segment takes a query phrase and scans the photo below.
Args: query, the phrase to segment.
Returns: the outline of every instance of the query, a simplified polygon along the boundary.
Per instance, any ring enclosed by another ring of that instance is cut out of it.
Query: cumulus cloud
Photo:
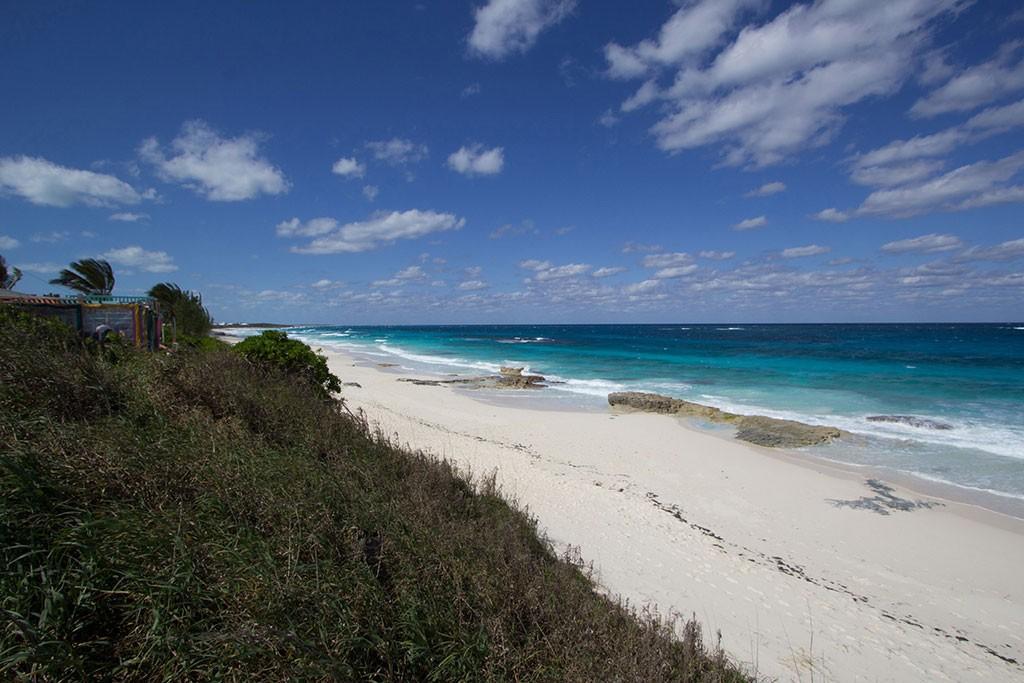
[[[362,178],[366,170],[365,164],[361,163],[354,157],[341,157],[332,165],[332,172],[337,175],[347,178]]]
[[[634,295],[648,292],[658,287],[660,283],[659,280],[653,279],[649,279],[639,282],[630,284],[624,287],[623,291],[629,295]]]
[[[686,276],[695,272],[699,267],[695,264],[692,264],[684,266],[678,266],[660,269],[654,273],[654,279],[672,279]]]
[[[427,145],[415,143],[410,140],[396,137],[388,140],[366,142],[366,146],[373,154],[375,159],[394,166],[399,166],[420,162],[428,156],[429,150]]]
[[[306,245],[294,247],[290,250],[296,253],[313,254],[354,253],[367,251],[404,239],[414,239],[433,233],[461,229],[466,221],[452,214],[412,209],[405,211],[377,212],[366,220],[349,223],[327,230],[325,224],[319,225],[315,238]],[[314,237],[314,233],[286,232],[285,236],[299,235]],[[307,225],[294,218],[296,230]]]
[[[997,54],[992,60],[966,69],[925,97],[918,100],[911,109],[911,115],[918,117],[930,117],[947,112],[971,110],[1007,94],[1024,89],[1024,61],[1021,57],[1024,41],[1016,40],[1001,47]]]
[[[485,175],[494,175],[500,173],[503,168],[504,162],[503,147],[496,147],[486,150],[479,144],[468,146],[463,146],[449,156],[447,162],[449,168],[466,176]]]
[[[38,205],[65,207],[80,204],[91,206],[112,206],[139,203],[145,199],[156,198],[155,190],[140,192],[127,183],[111,175],[62,166],[41,158],[21,156],[17,157],[0,157],[0,194],[14,194]]]
[[[813,256],[823,254],[831,251],[830,247],[813,244],[808,246],[794,247],[785,249],[781,252],[782,258],[797,258]]]
[[[541,32],[559,23],[571,13],[576,4],[576,0],[491,0],[474,11],[475,24],[468,40],[471,55],[490,59],[500,60],[516,53],[524,53],[535,44]]]
[[[737,223],[733,226],[735,230],[741,231],[755,229],[765,226],[768,222],[765,216],[761,215],[756,217],[745,219]]]
[[[139,246],[129,246],[110,250],[102,254],[103,258],[112,264],[132,268],[136,268],[143,271],[153,273],[166,273],[178,270],[178,266],[174,264],[170,255],[163,251],[148,251]]]
[[[4,249],[7,250],[16,248],[20,245],[20,241],[15,238],[5,235],[0,235],[0,249]]]
[[[669,153],[711,145],[721,145],[724,164],[761,167],[777,163],[799,151],[828,143],[843,122],[843,109],[871,97],[893,95],[911,75],[927,46],[937,19],[960,8],[963,0],[892,0],[883,7],[867,0],[829,1],[794,4],[764,24],[748,24],[730,40],[745,10],[759,3],[730,0],[704,0],[683,6],[661,30],[659,36],[627,49],[613,43],[605,48],[610,75],[617,78],[655,77],[666,67],[676,69],[675,79],[660,95],[669,104],[669,112],[652,127],[658,146]]]
[[[109,216],[109,220],[124,222],[136,222],[150,219],[149,215],[145,213],[129,212],[118,212]]]
[[[847,213],[832,207],[820,211],[813,215],[813,218],[823,221],[837,223],[842,223],[848,221],[850,217]]]
[[[776,181],[763,184],[759,187],[748,192],[743,196],[748,197],[761,197],[773,195],[782,192],[786,190],[786,185],[782,182]]]
[[[287,192],[290,186],[283,173],[259,154],[259,146],[262,135],[248,134],[233,138],[223,138],[203,120],[185,122],[178,137],[171,142],[171,156],[166,155],[155,137],[145,140],[139,148],[140,157],[153,165],[159,175],[166,180],[180,183],[211,201],[240,201],[254,198],[262,194],[277,195]]]
[[[932,233],[917,237],[888,242],[881,247],[881,251],[891,254],[912,253],[934,253],[955,250],[964,246],[962,241],[954,235]]]

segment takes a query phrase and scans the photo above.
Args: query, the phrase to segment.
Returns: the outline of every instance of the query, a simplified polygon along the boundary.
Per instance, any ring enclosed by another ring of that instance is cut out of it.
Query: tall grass
[[[557,557],[530,518],[501,499],[492,480],[468,481],[448,463],[397,448],[336,402],[316,399],[308,384],[260,367],[223,350],[165,355],[90,350],[60,325],[0,310],[0,677],[34,680],[350,680],[390,681],[549,680],[746,681],[719,652],[705,650],[696,624],[680,626],[629,610],[599,595],[577,564]]]

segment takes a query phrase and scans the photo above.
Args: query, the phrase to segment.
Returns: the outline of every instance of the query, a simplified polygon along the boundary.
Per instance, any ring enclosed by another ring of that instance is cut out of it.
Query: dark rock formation
[[[497,381],[499,386],[507,388],[528,389],[544,387],[545,377],[538,375],[523,375],[523,368],[501,367]]]
[[[896,423],[905,424],[917,428],[939,430],[952,430],[954,427],[950,424],[936,420],[909,415],[876,415],[865,418],[869,421],[876,422]]]
[[[833,427],[818,426],[763,416],[743,416],[700,404],[651,393],[637,392],[619,392],[609,394],[608,401],[611,406],[624,409],[692,417],[714,422],[729,423],[737,426],[736,438],[759,445],[778,448],[795,448],[829,442],[844,435],[843,431]]]

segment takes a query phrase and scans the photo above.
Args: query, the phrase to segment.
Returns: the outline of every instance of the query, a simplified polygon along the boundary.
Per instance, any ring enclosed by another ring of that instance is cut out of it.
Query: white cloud
[[[355,253],[371,250],[401,239],[413,239],[438,232],[460,229],[465,223],[465,219],[459,218],[452,214],[413,209],[402,212],[398,211],[376,213],[366,220],[344,224],[328,233],[322,233],[305,246],[291,247],[294,253],[314,254]],[[301,235],[300,231],[288,234]]]
[[[165,251],[147,251],[139,246],[128,246],[122,248],[110,250],[102,254],[102,258],[113,264],[133,268],[152,273],[164,273],[176,271],[178,267],[173,263],[173,259]]]
[[[536,271],[544,270],[552,267],[552,264],[548,261],[544,261],[533,259],[520,261],[519,266],[524,269]]]
[[[110,206],[139,203],[144,199],[153,199],[156,193],[151,189],[140,193],[130,185],[111,175],[61,166],[41,158],[21,156],[0,158],[0,194],[15,194],[37,205],[67,207],[77,204],[92,206]]]
[[[426,145],[415,143],[410,140],[395,137],[389,140],[367,142],[366,147],[372,151],[376,160],[396,166],[405,165],[420,162],[428,156],[429,150]]]
[[[744,195],[746,197],[761,197],[773,195],[782,192],[786,190],[786,185],[782,182],[777,181],[766,183]]]
[[[566,264],[566,265],[550,267],[546,269],[538,271],[534,278],[539,281],[544,281],[578,276],[587,273],[592,267],[587,264]]]
[[[513,237],[531,234],[535,235],[539,233],[532,220],[527,219],[518,224],[506,224],[501,226],[490,233],[490,239],[501,239],[505,237]]]
[[[490,59],[500,60],[514,53],[523,53],[533,46],[541,32],[563,20],[575,8],[576,0],[488,0],[487,4],[474,10],[475,24],[468,41],[471,54]]]
[[[965,261],[1004,261],[1024,258],[1024,238],[1007,241],[991,247],[972,247],[956,258]]]
[[[366,199],[371,202],[375,201],[375,200],[379,193],[379,187],[374,185],[365,185],[362,189],[363,194]]]
[[[813,256],[823,254],[831,251],[830,247],[813,244],[807,246],[787,248],[781,252],[782,258],[796,258]]]
[[[1024,166],[1024,151],[993,161],[982,161],[963,166],[920,183],[889,189],[877,190],[869,195],[858,209],[858,213],[869,215],[889,215],[903,217],[936,210],[959,210],[998,203],[1024,201],[1024,186],[1009,186],[1005,184],[1018,174]]]
[[[698,253],[701,258],[712,260],[727,260],[732,258],[735,256],[735,252],[731,251],[723,251],[705,250]]]
[[[395,278],[401,280],[414,280],[426,278],[426,274],[419,265],[412,265],[398,272],[394,276]]]
[[[501,172],[504,164],[503,147],[496,147],[486,150],[479,144],[468,146],[462,146],[448,157],[447,164],[452,170],[468,176],[481,175],[493,175]]]
[[[476,291],[485,289],[489,286],[487,283],[480,280],[470,280],[462,282],[458,286],[458,290],[469,291]]]
[[[36,233],[30,238],[32,242],[39,243],[47,243],[52,244],[65,241],[70,237],[70,233],[67,231],[52,231],[48,233]]]
[[[20,241],[12,237],[5,235],[0,235],[0,249],[4,249],[7,250],[16,248],[20,245]]]
[[[619,119],[611,109],[607,109],[598,119],[598,123],[606,128],[610,128],[616,125],[619,121]]]
[[[650,253],[662,251],[661,245],[655,245],[638,243],[630,241],[630,242],[625,243],[622,249],[622,253]]]
[[[605,278],[620,273],[625,272],[627,269],[623,267],[602,267],[595,270],[591,273],[592,277],[597,278]]]
[[[966,69],[927,96],[917,101],[911,109],[911,114],[918,117],[929,117],[948,112],[970,110],[994,100],[1006,94],[1024,89],[1024,60],[1019,56],[1024,45],[1024,41],[1016,40],[1003,46],[992,60]]]
[[[179,182],[208,199],[214,201],[240,201],[254,198],[261,194],[277,195],[288,191],[289,184],[282,172],[259,155],[260,135],[244,135],[234,138],[223,138],[205,122],[197,120],[184,123],[180,135],[171,142],[171,156],[167,157],[155,137],[144,140],[139,150],[141,157],[153,165],[161,177],[167,180]]]
[[[51,262],[32,262],[28,263],[20,263],[16,266],[22,271],[43,274],[54,274],[59,272],[59,271],[66,266]]]
[[[768,222],[765,216],[761,215],[761,216],[754,217],[742,220],[733,226],[735,230],[741,231],[755,229],[765,226]]]
[[[843,109],[869,98],[894,94],[913,73],[939,16],[957,10],[963,0],[891,0],[882,7],[869,0],[827,0],[792,5],[766,23],[746,25],[731,42],[713,56],[707,54],[725,42],[747,2],[706,0],[685,5],[663,29],[658,37],[626,49],[611,43],[606,49],[610,76],[651,78],[666,67],[679,69],[671,86],[662,90],[671,110],[652,127],[658,146],[669,153],[711,145],[722,145],[724,164],[761,167],[777,163],[802,150],[827,144],[843,122]],[[670,40],[665,37],[678,35],[687,39]],[[696,20],[701,13],[713,19]]]
[[[319,290],[323,290],[332,288],[340,285],[342,283],[325,278],[319,280],[315,282],[310,285],[311,287]]]
[[[660,283],[660,280],[649,279],[639,282],[630,284],[624,287],[624,292],[629,295],[633,295],[648,292],[658,287]]]
[[[663,268],[690,265],[693,261],[693,257],[690,254],[683,252],[666,253],[653,254],[646,256],[643,260],[643,266],[647,268]]]
[[[848,221],[850,217],[848,213],[838,210],[835,208],[827,208],[814,214],[813,218],[823,221],[837,223],[842,223]]]
[[[763,4],[762,0],[701,0],[697,2],[690,2],[673,14],[660,29],[657,38],[644,40],[632,47],[624,47],[613,42],[605,46],[605,54],[608,64],[608,72],[611,77],[624,79],[644,76],[654,68],[682,63],[696,58],[722,43],[726,33],[734,27],[742,10],[757,7]]]
[[[297,236],[314,237],[330,233],[338,227],[338,223],[334,218],[326,217],[314,218],[304,223],[296,217],[282,222],[276,226],[276,235],[283,237],[290,237]]]
[[[955,235],[931,233],[917,237],[889,242],[881,246],[881,251],[891,254],[910,253],[934,253],[955,250],[964,246],[962,241]]]
[[[624,112],[630,112],[645,106],[658,98],[660,94],[656,81],[648,80],[630,97],[621,104],[620,109]]]
[[[689,275],[696,271],[699,267],[695,264],[684,266],[678,266],[660,269],[652,276],[656,279],[673,279]]]
[[[365,164],[360,163],[355,157],[341,157],[332,165],[332,172],[337,175],[347,178],[362,178],[366,170]]]
[[[149,219],[149,215],[145,213],[127,212],[118,212],[109,216],[110,220],[125,222],[136,222]]]
[[[480,82],[474,82],[464,88],[461,92],[460,96],[463,98],[467,98],[480,93],[482,89]]]
[[[888,187],[902,185],[932,176],[945,166],[945,162],[938,160],[920,160],[897,165],[855,167],[851,173],[851,180],[860,185],[880,187]]]

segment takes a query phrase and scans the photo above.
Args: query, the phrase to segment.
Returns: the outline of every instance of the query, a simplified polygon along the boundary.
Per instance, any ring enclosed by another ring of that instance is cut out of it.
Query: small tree
[[[341,391],[340,379],[329,371],[325,357],[314,352],[309,346],[298,340],[288,338],[286,333],[278,330],[271,330],[244,340],[232,348],[252,362],[276,368],[308,380],[315,388],[318,394],[328,398],[331,393]]]
[[[6,261],[2,255],[0,255],[0,289],[11,290],[22,277],[22,273],[19,268],[13,267],[8,268]]]
[[[213,320],[207,309],[203,306],[201,294],[183,289],[175,283],[164,282],[153,286],[147,294],[159,302],[164,319],[172,323],[177,331],[184,335],[194,337],[202,337],[208,334],[212,328]]]
[[[72,262],[69,269],[63,269],[58,277],[50,280],[50,284],[60,285],[79,292],[90,295],[110,295],[115,285],[115,278],[110,263],[104,260],[91,258]]]

